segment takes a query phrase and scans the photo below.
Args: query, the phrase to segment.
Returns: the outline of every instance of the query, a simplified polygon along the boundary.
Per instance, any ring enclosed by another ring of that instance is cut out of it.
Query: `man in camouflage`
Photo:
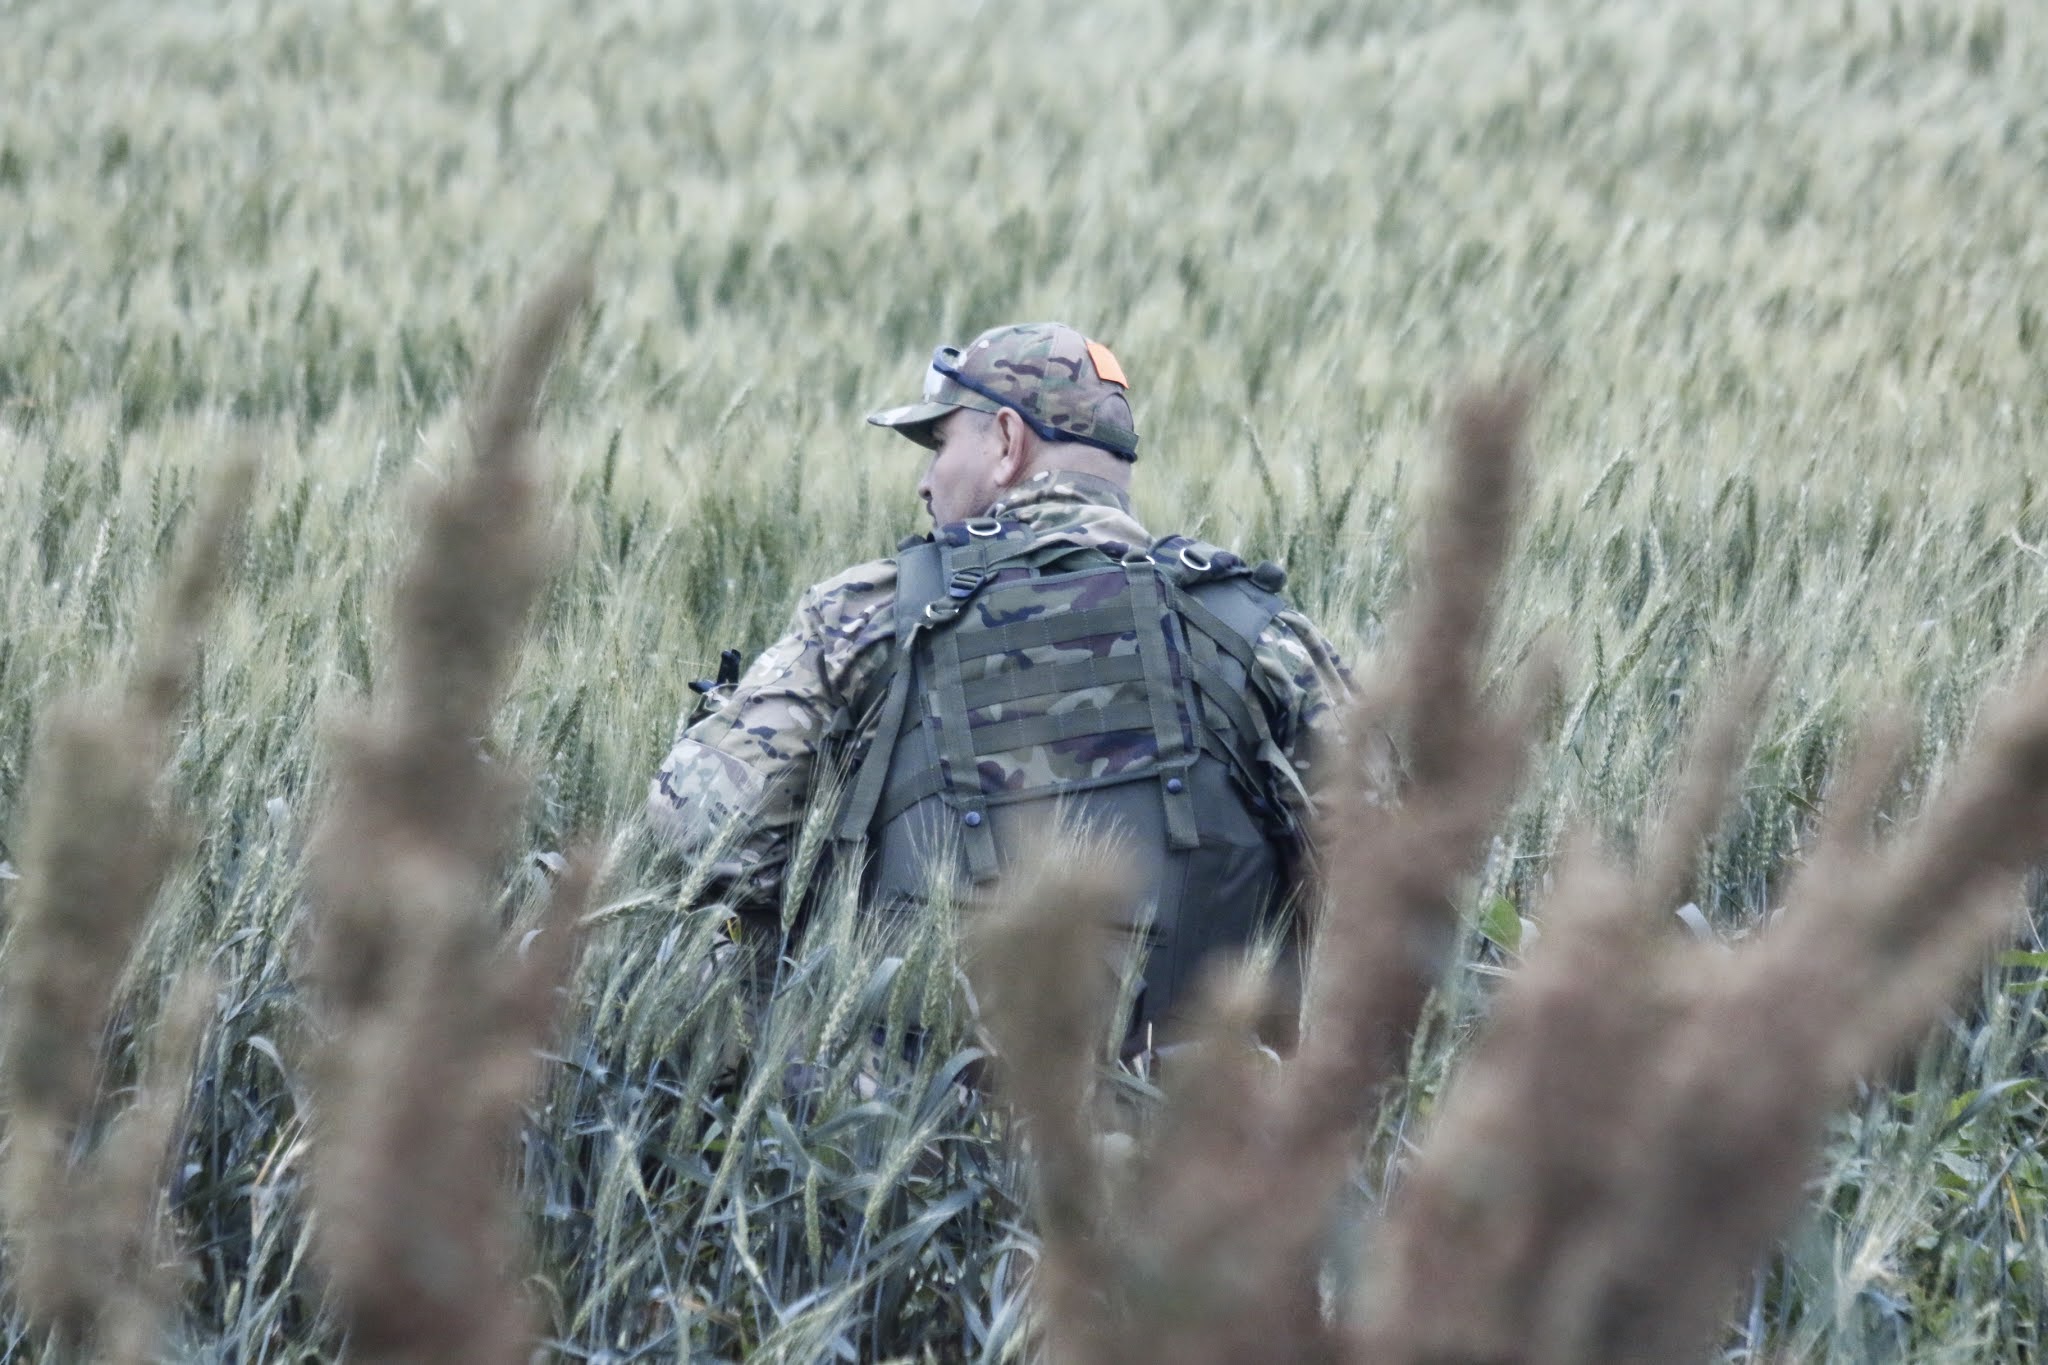
[[[1127,496],[1138,440],[1122,370],[1108,349],[1061,324],[1029,324],[991,329],[966,347],[935,352],[920,402],[871,414],[868,422],[895,430],[933,452],[917,491],[931,512],[936,545],[1000,565],[1004,542],[1028,546],[1033,563],[1078,563],[1070,551],[1095,564],[1193,564],[1214,574],[1210,561],[1270,590],[1232,684],[1254,703],[1213,696],[1258,735],[1237,768],[1236,790],[1255,784],[1262,827],[1291,834],[1307,828],[1316,766],[1341,743],[1337,712],[1350,687],[1336,652],[1308,621],[1272,594],[1284,577],[1271,565],[1253,572],[1234,556],[1175,537],[1158,542],[1133,518]],[[879,696],[902,667],[897,658],[899,570],[919,553],[908,540],[900,556],[857,566],[802,593],[788,630],[700,718],[683,726],[652,784],[647,809],[656,832],[687,858],[719,853],[716,869],[741,909],[776,906],[783,873],[821,766],[845,738],[873,740]],[[1118,780],[1117,768],[1161,759],[1147,729],[1062,743],[1057,739],[955,764],[978,774],[936,801],[937,781],[922,792],[971,836],[998,822],[1004,790],[1057,778],[1070,790]],[[1065,659],[1068,676],[1102,684],[1064,692],[1039,710],[1068,711],[1126,696],[1126,715],[1163,676],[1127,659],[1111,685],[1054,643],[1048,650],[1006,649],[1001,656],[1046,678]],[[983,681],[983,708],[972,723],[1000,728],[1004,713]],[[962,604],[927,601],[910,634]],[[1083,653],[1112,655],[1138,632],[1129,631]],[[1023,569],[991,569],[983,576],[997,588]],[[1060,602],[1054,611],[1085,611],[1087,603]],[[1240,926],[1225,934],[1241,943],[1252,930]],[[993,595],[977,598],[985,625]],[[1184,784],[1169,775],[1162,790],[1179,793]],[[914,736],[920,719],[912,714],[901,733]],[[1023,719],[1043,737],[1046,719]]]

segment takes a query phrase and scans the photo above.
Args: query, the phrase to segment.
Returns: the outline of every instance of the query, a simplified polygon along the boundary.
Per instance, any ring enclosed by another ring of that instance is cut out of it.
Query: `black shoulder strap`
[[[1171,535],[1154,542],[1150,554],[1168,581],[1179,590],[1179,600],[1191,622],[1244,668],[1248,681],[1255,681],[1257,674],[1253,650],[1259,637],[1286,604],[1277,591],[1285,582],[1284,571],[1269,562],[1253,566],[1231,551],[1181,535]]]
[[[895,634],[887,669],[887,693],[876,716],[873,737],[852,779],[835,836],[842,841],[857,841],[865,836],[868,824],[881,795],[889,765],[908,707],[911,678],[910,655],[927,620],[927,610],[946,597],[945,544],[929,540],[900,551],[897,560],[898,583],[894,607]],[[864,718],[872,696],[858,699],[857,719]]]
[[[1215,638],[1217,645],[1237,658],[1251,677],[1256,678],[1256,665],[1252,653],[1258,639],[1287,604],[1280,596],[1260,588],[1244,575],[1226,579],[1212,579],[1181,590],[1196,625]]]
[[[1252,566],[1232,552],[1177,534],[1155,542],[1150,553],[1177,590],[1174,603],[1188,629],[1194,678],[1204,698],[1228,716],[1237,732],[1252,743],[1267,769],[1300,788],[1273,732],[1255,651],[1258,639],[1287,604],[1277,590],[1285,584],[1285,572],[1270,562]],[[1244,681],[1241,690],[1218,672],[1218,654],[1230,656]]]

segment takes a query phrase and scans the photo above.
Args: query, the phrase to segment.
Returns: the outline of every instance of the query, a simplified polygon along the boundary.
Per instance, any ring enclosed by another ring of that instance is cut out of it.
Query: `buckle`
[[[988,576],[986,568],[968,567],[955,571],[948,582],[948,595],[954,599],[964,600],[972,596]]]

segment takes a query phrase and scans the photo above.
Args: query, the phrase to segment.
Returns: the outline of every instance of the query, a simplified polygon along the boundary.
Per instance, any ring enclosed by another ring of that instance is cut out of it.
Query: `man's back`
[[[1308,827],[1314,765],[1340,745],[1336,712],[1350,685],[1328,641],[1277,596],[1277,570],[1257,578],[1234,556],[1174,539],[1161,547],[1131,515],[1125,487],[1136,447],[1120,369],[1105,349],[1054,323],[992,330],[968,348],[937,353],[922,402],[871,416],[936,451],[920,489],[941,525],[931,542],[825,580],[802,595],[789,629],[702,718],[682,728],[649,793],[650,822],[686,857],[719,856],[715,870],[738,909],[777,907],[796,834],[825,766],[843,755],[856,764],[836,826],[845,849],[860,848],[868,892],[878,902],[916,900],[934,878],[971,897],[987,889],[1022,842],[1019,832],[1057,810],[1119,837],[1146,874],[1154,939],[1242,947],[1286,886],[1296,833]],[[1171,1003],[1193,962],[1159,961],[1171,984],[1153,993],[1148,1012]]]
[[[799,822],[834,738],[865,759],[845,781],[839,833],[866,842],[866,892],[877,904],[917,900],[935,879],[972,900],[1054,808],[1122,844],[1152,896],[1132,911],[1149,924],[1157,961],[1146,1016],[1172,1004],[1209,948],[1243,945],[1287,887],[1316,761],[1335,741],[1335,707],[1347,684],[1327,642],[1230,556],[1169,543],[1163,567],[1144,558],[1154,543],[1114,489],[1084,475],[1035,478],[976,522],[943,528],[934,542],[840,575],[805,592],[789,634],[763,654],[717,710],[679,735],[649,798],[655,821],[687,855],[712,848],[723,825],[738,822],[738,838],[720,869],[745,905],[774,906]],[[919,648],[903,649],[903,565],[922,559],[952,563],[974,549],[1008,555],[966,597],[952,597],[958,568],[938,569],[940,626],[927,600],[912,606]],[[1181,579],[1202,623],[1160,631],[1161,610]],[[1141,633],[1131,586],[1163,593]],[[962,698],[949,719],[933,699],[939,682]],[[1148,671],[1140,634],[1167,647]],[[887,716],[891,692],[901,692],[899,715]],[[935,668],[933,642],[951,665]]]

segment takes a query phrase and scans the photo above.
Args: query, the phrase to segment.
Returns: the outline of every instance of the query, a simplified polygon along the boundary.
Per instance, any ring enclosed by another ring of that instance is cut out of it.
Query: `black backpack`
[[[856,737],[836,832],[842,848],[864,845],[863,888],[870,905],[897,906],[922,900],[936,880],[969,899],[998,876],[1026,830],[1053,812],[1117,843],[1135,863],[1146,896],[1122,927],[1148,942],[1132,1035],[1142,1035],[1183,1001],[1203,958],[1217,949],[1243,948],[1277,912],[1291,879],[1297,841],[1284,804],[1267,788],[1278,755],[1272,704],[1259,688],[1252,644],[1281,608],[1282,571],[1178,535],[1117,555],[1100,547],[1040,540],[1022,521],[981,518],[947,526],[900,551],[892,660],[845,721]]]

